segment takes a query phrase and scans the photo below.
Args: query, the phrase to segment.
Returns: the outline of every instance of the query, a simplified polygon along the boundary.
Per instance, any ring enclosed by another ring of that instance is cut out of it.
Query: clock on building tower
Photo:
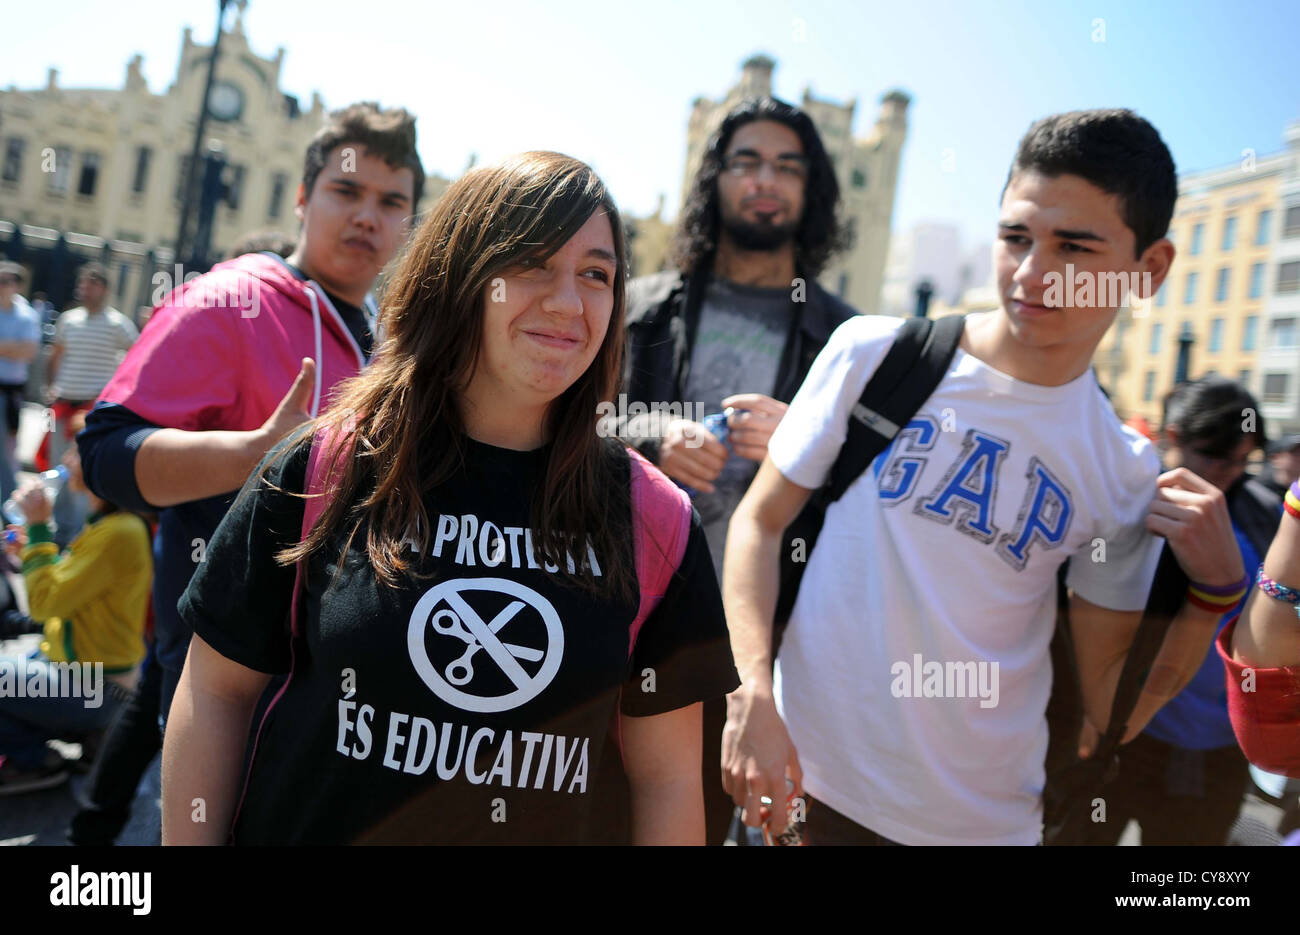
[[[209,113],[212,118],[222,121],[233,121],[239,119],[243,106],[243,94],[236,85],[226,82],[218,82],[213,85],[209,99]]]

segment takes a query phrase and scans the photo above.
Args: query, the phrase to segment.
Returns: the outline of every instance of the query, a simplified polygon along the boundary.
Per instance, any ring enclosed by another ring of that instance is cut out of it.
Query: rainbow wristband
[[[1189,582],[1189,587],[1193,588],[1205,595],[1217,598],[1226,598],[1234,594],[1239,596],[1245,593],[1249,586],[1250,580],[1248,575],[1243,575],[1242,579],[1229,585],[1219,586],[1213,586],[1195,582]]]
[[[1288,514],[1300,520],[1300,482],[1294,482],[1284,497],[1284,508]]]
[[[1244,575],[1241,580],[1230,585],[1220,586],[1206,585],[1190,581],[1187,592],[1187,599],[1196,606],[1207,611],[1217,613],[1225,613],[1233,609],[1247,592],[1249,588],[1249,577]]]
[[[1259,589],[1269,597],[1276,600],[1294,605],[1298,616],[1300,616],[1300,592],[1279,583],[1265,574],[1263,567],[1261,565],[1256,578],[1256,583]]]

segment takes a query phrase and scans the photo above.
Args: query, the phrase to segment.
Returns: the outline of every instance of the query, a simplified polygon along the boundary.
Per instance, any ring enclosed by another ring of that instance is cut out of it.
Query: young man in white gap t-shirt
[[[1117,272],[1144,299],[1160,287],[1175,254],[1166,234],[1177,191],[1173,161],[1154,127],[1129,111],[1060,114],[1037,122],[1023,138],[1003,194],[994,260],[1002,307],[967,319],[965,336],[940,386],[889,447],[828,511],[772,672],[771,631],[784,529],[828,474],[845,439],[850,411],[891,344],[901,320],[867,315],[841,325],[822,352],[769,444],[768,457],[730,524],[723,592],[742,687],[730,697],[722,755],[723,781],[752,827],[760,822],[759,797],[785,801],[787,777],[804,797],[810,843],[1029,844],[1039,843],[1057,570],[1070,558],[1071,615],[1088,722],[1105,727],[1119,673],[1139,622],[1165,536],[1192,582],[1214,589],[1235,586],[1244,575],[1221,492],[1186,470],[1160,474],[1152,444],[1121,424],[1090,370],[1091,358],[1125,298],[1105,291]],[[1218,615],[1188,604],[1172,624],[1127,730],[1130,739],[1195,672],[1215,632]],[[772,830],[786,824],[778,807]]]

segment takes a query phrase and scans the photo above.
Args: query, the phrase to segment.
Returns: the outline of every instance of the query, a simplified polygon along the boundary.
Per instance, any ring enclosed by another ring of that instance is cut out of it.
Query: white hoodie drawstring
[[[322,385],[322,341],[321,320],[318,301],[315,290],[311,285],[306,285],[305,290],[309,298],[313,313],[315,352],[315,381],[314,396],[310,414],[314,419],[318,414]]]

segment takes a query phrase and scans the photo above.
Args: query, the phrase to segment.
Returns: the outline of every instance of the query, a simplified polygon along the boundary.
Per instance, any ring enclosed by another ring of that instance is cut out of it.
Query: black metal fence
[[[109,271],[109,303],[129,317],[139,327],[147,318],[159,285],[155,278],[158,273],[165,273],[163,295],[170,290],[173,277],[173,254],[170,249],[29,225],[0,220],[0,252],[5,258],[21,264],[28,270],[29,280],[23,291],[29,300],[36,293],[44,293],[55,310],[61,312],[75,305],[75,283],[79,269],[88,262],[98,261]]]

